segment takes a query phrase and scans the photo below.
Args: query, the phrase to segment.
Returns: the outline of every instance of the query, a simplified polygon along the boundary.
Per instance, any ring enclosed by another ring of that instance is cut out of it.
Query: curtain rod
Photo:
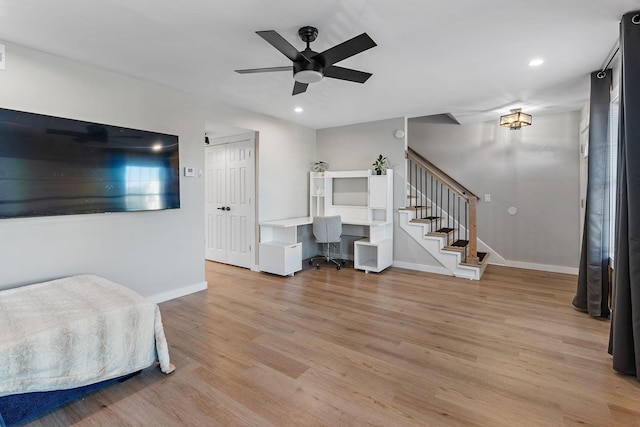
[[[609,55],[605,59],[606,65],[603,66],[601,70],[597,75],[598,78],[604,78],[606,75],[605,71],[609,66],[615,57],[619,53],[620,47],[620,39],[618,38],[614,44],[614,45],[610,51]],[[639,14],[634,15],[631,22],[636,25],[640,25],[640,12]],[[607,58],[609,58],[608,60],[607,62]]]
[[[602,63],[604,64],[601,70],[596,77],[600,78],[604,78],[606,75],[605,71],[607,69],[618,53],[620,49],[620,44],[619,39],[617,39],[609,53],[605,59],[606,60]]]

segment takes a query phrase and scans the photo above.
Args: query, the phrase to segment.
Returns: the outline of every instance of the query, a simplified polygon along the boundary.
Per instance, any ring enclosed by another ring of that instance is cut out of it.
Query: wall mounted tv
[[[4,109],[0,109],[0,218],[7,218],[170,209],[180,208],[178,136],[164,134]]]

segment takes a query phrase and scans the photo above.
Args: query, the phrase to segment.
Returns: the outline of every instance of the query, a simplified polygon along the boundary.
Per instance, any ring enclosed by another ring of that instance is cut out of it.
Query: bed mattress
[[[148,367],[158,361],[161,371],[168,374],[175,368],[171,365],[160,313],[158,306],[129,289],[98,276],[81,275],[0,291],[0,396],[29,392],[48,391],[78,387],[122,376]]]

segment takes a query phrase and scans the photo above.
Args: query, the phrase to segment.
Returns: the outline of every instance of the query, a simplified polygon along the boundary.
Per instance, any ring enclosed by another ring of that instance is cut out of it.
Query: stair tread
[[[415,218],[409,221],[409,222],[416,223],[431,223],[438,220],[440,218],[438,217],[427,217],[425,218]]]
[[[469,242],[468,240],[460,239],[444,247],[443,250],[453,251],[462,253],[465,252],[467,246],[468,246]]]
[[[486,263],[488,258],[489,258],[490,253],[486,252],[478,252],[478,257],[480,261],[480,263],[479,264],[475,264],[471,263],[461,262],[460,265],[468,266],[473,267],[480,267],[482,264]]]
[[[432,208],[429,206],[422,206],[418,205],[420,206],[408,206],[399,208],[399,210],[412,211],[422,210],[427,209],[425,210],[429,210]]]
[[[450,235],[455,231],[455,229],[446,227],[429,233],[426,235],[442,237],[446,237]]]
[[[444,218],[434,215],[439,213],[440,207],[434,207],[430,202],[425,205],[408,206],[399,208],[400,212],[408,212],[408,215],[401,216],[405,221],[403,226],[416,240],[422,234],[423,239],[418,241],[429,252],[457,277],[471,278],[478,281],[486,267],[489,253],[483,252],[477,252],[477,257],[472,259],[467,256],[470,240],[457,238],[459,235],[465,237],[467,232],[459,231],[456,220],[449,228],[450,218],[445,222]],[[410,205],[425,201],[408,194],[406,205]],[[431,231],[424,229],[424,233],[419,232],[419,228],[405,226],[412,224],[417,225],[429,224]],[[461,254],[456,259],[455,266],[449,264],[452,259],[449,254]]]
[[[444,227],[436,231],[436,232],[445,233],[450,233],[454,231],[454,228],[446,227]]]

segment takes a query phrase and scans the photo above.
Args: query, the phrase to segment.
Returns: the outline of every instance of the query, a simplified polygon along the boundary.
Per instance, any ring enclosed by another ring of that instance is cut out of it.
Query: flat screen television
[[[0,109],[0,218],[8,218],[171,209],[180,208],[179,161],[178,136],[5,109]]]

